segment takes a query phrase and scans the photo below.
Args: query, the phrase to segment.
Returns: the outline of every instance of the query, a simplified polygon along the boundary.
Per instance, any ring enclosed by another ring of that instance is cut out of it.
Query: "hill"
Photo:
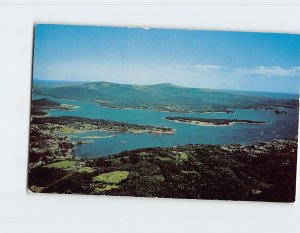
[[[232,91],[192,88],[182,87],[167,83],[151,85],[140,85],[120,84],[101,81],[103,82],[80,83],[59,85],[33,85],[33,90],[35,93],[47,95],[60,98],[85,101],[94,102],[102,106],[114,108],[124,108],[151,109],[160,111],[179,112],[211,112],[218,111],[229,112],[234,108],[275,109],[279,107],[298,107],[298,99],[277,99],[269,97],[265,95],[239,91]]]

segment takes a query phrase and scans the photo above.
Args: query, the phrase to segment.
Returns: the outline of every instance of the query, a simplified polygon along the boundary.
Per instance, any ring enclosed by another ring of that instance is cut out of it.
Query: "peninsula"
[[[61,116],[59,117],[47,117],[33,118],[32,124],[37,125],[47,125],[52,127],[52,130],[65,133],[79,133],[89,131],[111,132],[128,133],[140,133],[161,134],[174,134],[175,130],[171,128],[155,126],[145,125],[132,124],[128,123],[113,121],[101,119],[92,119],[83,117],[69,116]]]

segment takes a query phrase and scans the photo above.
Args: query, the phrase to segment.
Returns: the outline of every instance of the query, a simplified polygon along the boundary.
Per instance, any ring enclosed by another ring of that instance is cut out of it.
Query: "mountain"
[[[269,97],[265,95],[239,91],[231,91],[207,89],[191,88],[177,86],[169,83],[165,83],[152,85],[140,85],[120,84],[102,81],[100,82],[80,83],[72,84],[64,83],[66,84],[48,85],[33,85],[33,90],[35,93],[47,95],[60,98],[94,102],[106,107],[121,108],[154,109],[154,110],[176,112],[204,112],[221,111],[230,112],[232,108],[253,108],[257,109],[266,108],[271,109],[281,107],[298,107],[298,99],[277,99]]]

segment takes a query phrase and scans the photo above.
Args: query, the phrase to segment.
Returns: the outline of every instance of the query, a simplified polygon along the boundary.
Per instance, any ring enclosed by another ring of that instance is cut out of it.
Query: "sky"
[[[40,80],[89,81],[105,81],[119,83],[147,85],[147,84],[168,83],[188,87],[222,89],[258,91],[292,93],[299,93],[300,81],[300,35],[290,34],[235,32],[167,29],[153,29],[110,27],[56,25],[36,24],[35,30],[33,79]]]

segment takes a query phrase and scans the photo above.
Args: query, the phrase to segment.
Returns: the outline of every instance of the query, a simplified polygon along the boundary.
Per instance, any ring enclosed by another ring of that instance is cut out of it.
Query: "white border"
[[[90,196],[31,194],[26,191],[30,95],[33,23],[57,23],[95,25],[201,29],[270,32],[300,33],[300,5],[259,5],[190,5],[186,6],[178,5],[169,6],[165,5],[87,5],[1,5],[0,10],[0,93],[1,109],[0,120],[1,124],[0,181],[0,232],[93,232],[232,232],[247,232],[251,233],[266,232],[297,232],[300,228],[300,197],[297,191],[297,197],[298,201],[294,204],[248,202],[158,199]]]

